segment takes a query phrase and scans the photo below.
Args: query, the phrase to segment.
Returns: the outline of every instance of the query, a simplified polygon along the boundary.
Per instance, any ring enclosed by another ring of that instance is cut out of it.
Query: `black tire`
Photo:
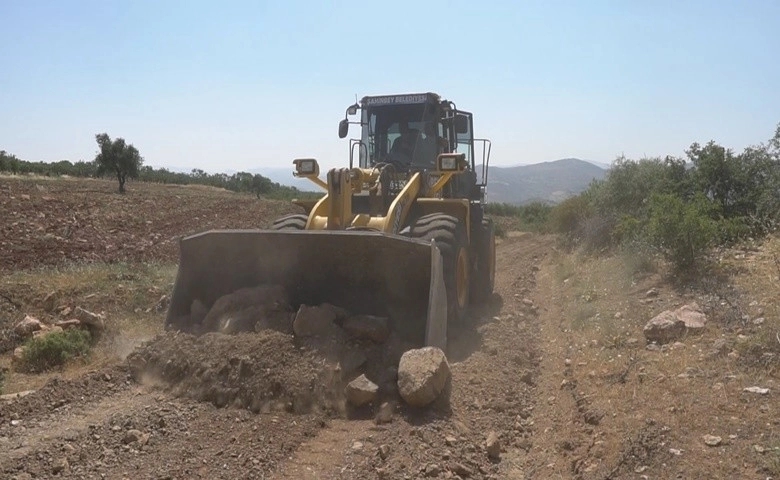
[[[428,241],[435,240],[442,254],[443,274],[447,298],[448,324],[462,323],[466,318],[469,303],[470,271],[470,264],[468,242],[465,226],[456,217],[439,213],[435,213],[419,217],[411,227],[410,232],[411,237]],[[462,275],[459,288],[458,275]]]
[[[473,274],[471,278],[471,301],[475,304],[484,304],[489,300],[494,290],[495,280],[495,265],[496,261],[495,252],[495,234],[494,225],[491,219],[487,218],[483,218],[475,239],[475,265]]]
[[[284,231],[297,230],[305,230],[306,224],[308,220],[308,216],[304,214],[293,214],[278,218],[279,219],[275,220],[271,228],[273,230],[280,230]]]

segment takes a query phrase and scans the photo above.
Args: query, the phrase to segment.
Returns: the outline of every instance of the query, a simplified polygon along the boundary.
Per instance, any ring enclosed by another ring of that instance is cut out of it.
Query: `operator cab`
[[[359,167],[366,168],[390,165],[398,171],[434,170],[439,153],[464,153],[470,169],[474,170],[472,119],[470,113],[458,111],[452,102],[442,101],[438,95],[433,93],[416,94],[364,97],[361,102],[348,108],[347,113],[355,115],[359,107],[362,111],[360,120],[361,130],[360,140],[353,140],[349,165],[353,164],[354,147],[359,150]],[[348,126],[350,122],[345,118],[339,126],[339,137],[344,138],[347,134]]]

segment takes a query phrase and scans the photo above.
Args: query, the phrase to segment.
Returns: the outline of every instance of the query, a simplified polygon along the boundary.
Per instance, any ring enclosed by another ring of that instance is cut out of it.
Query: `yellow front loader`
[[[486,301],[492,293],[495,268],[495,241],[492,222],[483,214],[490,142],[473,138],[471,113],[459,111],[452,102],[444,101],[434,93],[366,97],[346,110],[349,116],[363,110],[359,121],[351,122],[346,118],[339,124],[339,136],[344,139],[351,123],[361,124],[361,138],[350,140],[350,168],[333,168],[321,179],[318,161],[308,158],[294,160],[295,176],[307,178],[327,192],[317,201],[295,201],[304,213],[279,218],[269,230],[225,230],[204,232],[181,239],[179,268],[165,328],[195,331],[201,326],[191,324],[190,308],[196,299],[208,309],[220,297],[241,288],[267,284],[284,285],[294,305],[331,303],[351,312],[387,316],[396,331],[419,344],[446,347],[448,324],[466,320],[469,305]],[[473,150],[482,142],[481,178],[478,182]]]

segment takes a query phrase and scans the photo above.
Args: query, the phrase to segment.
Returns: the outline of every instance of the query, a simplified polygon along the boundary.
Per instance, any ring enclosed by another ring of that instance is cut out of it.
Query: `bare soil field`
[[[352,410],[343,408],[325,359],[314,346],[297,344],[282,332],[194,337],[161,332],[166,298],[175,274],[176,236],[212,228],[262,226],[293,207],[214,190],[131,184],[127,196],[114,195],[114,183],[90,180],[8,179],[0,177],[0,295],[0,320],[9,326],[30,313],[52,323],[65,308],[83,307],[106,313],[107,331],[89,360],[36,376],[7,371],[4,394],[34,389],[23,397],[0,400],[0,478],[277,479],[503,479],[780,478],[780,403],[777,399],[780,368],[780,262],[780,241],[774,239],[719,253],[718,270],[701,281],[673,279],[661,262],[622,256],[588,256],[560,249],[552,236],[515,232],[500,240],[497,253],[496,293],[487,307],[473,313],[472,322],[450,333],[447,355],[453,377],[448,401],[423,409],[411,409],[389,390],[382,395],[394,408],[390,423],[374,422],[378,404]],[[660,346],[646,342],[642,327],[657,314],[696,301],[708,318],[705,328]],[[137,358],[153,363],[159,375],[137,375]],[[498,438],[499,456],[488,455],[487,437]],[[10,367],[10,349],[0,356],[0,367]],[[252,405],[245,393],[267,401]],[[43,300],[55,291],[53,306]]]

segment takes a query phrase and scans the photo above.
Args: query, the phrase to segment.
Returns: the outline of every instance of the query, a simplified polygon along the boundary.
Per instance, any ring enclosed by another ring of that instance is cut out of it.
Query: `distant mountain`
[[[596,165],[595,163],[573,158],[568,158],[555,161],[510,167],[501,167],[491,166],[488,177],[488,201],[501,203],[522,204],[537,201],[556,203],[584,191],[592,180],[604,178],[607,170]],[[321,191],[308,180],[294,177],[291,168],[261,168],[249,170],[250,173],[258,173],[279,184],[296,187],[304,191]],[[476,170],[481,173],[481,167]]]
[[[298,178],[293,175],[294,166],[292,164],[288,167],[274,167],[250,169],[248,172],[254,174],[259,174],[268,178],[272,181],[280,184],[281,185],[292,186],[304,191],[321,191],[323,190],[305,178]],[[324,178],[324,172],[320,171],[320,177]]]
[[[487,193],[489,202],[506,203],[521,205],[535,201],[540,201],[548,203],[558,203],[585,190],[592,180],[605,178],[607,170],[587,161],[573,158],[569,158],[549,162],[511,167],[495,167],[491,166],[488,175],[488,186]]]

